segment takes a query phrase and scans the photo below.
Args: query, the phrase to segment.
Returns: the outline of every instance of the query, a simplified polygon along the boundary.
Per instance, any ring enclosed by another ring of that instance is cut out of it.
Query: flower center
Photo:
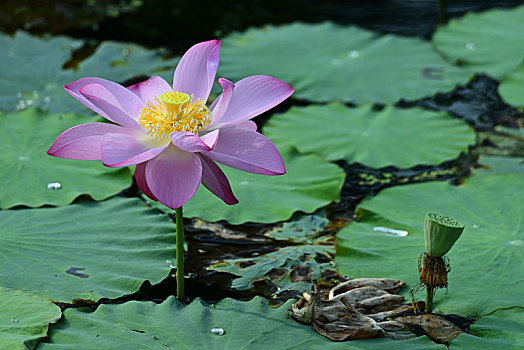
[[[167,137],[172,133],[181,131],[194,133],[194,134],[208,126],[211,120],[208,109],[203,101],[187,94],[179,92],[169,92],[155,97],[154,102],[147,101],[145,107],[140,110],[139,122],[141,126],[147,129],[155,139],[161,140]]]

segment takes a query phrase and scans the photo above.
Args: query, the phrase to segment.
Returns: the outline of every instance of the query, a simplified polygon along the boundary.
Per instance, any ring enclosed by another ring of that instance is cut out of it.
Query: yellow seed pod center
[[[174,113],[178,112],[180,105],[181,105],[189,101],[192,97],[187,94],[179,92],[169,92],[163,94],[159,96],[160,101],[161,101],[165,111],[168,113]]]
[[[162,94],[156,97],[154,101],[147,101],[145,107],[140,110],[139,122],[156,140],[161,140],[169,136],[173,132],[182,131],[196,133],[208,126],[211,120],[209,115],[209,111],[204,102],[185,93],[178,92],[170,92]]]

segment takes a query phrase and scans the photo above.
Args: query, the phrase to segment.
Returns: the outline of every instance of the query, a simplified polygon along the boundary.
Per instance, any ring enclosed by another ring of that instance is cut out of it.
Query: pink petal
[[[144,162],[160,154],[168,145],[168,143],[161,144],[153,140],[145,133],[141,134],[137,131],[128,129],[128,133],[110,133],[103,136],[101,143],[101,160],[104,165],[110,167],[122,167],[136,164]]]
[[[92,77],[80,79],[64,86],[64,89],[73,97],[100,115],[106,118],[108,117],[105,112],[84,97],[80,92],[81,89],[87,85],[96,84],[103,86],[109,92],[120,105],[120,106],[133,115],[133,113],[138,113],[143,106],[143,104],[139,98],[124,87],[114,82],[100,78]]]
[[[202,154],[199,154],[200,158],[202,162],[202,183],[206,188],[225,202],[226,204],[231,205],[238,203],[238,199],[234,195],[231,188],[230,184],[226,176],[220,168],[210,159]]]
[[[219,61],[220,47],[220,41],[216,40],[213,40],[197,44],[190,48],[182,57],[177,66],[174,74],[173,91],[179,91],[191,95],[193,93],[194,97],[206,102],[213,84]]]
[[[210,128],[218,123],[225,113],[227,111],[235,86],[233,83],[226,79],[221,78],[217,80],[223,89],[223,93],[215,99],[210,107],[210,109],[212,112],[213,119],[208,128]]]
[[[246,120],[248,121],[241,122],[238,124],[235,123],[232,127],[234,128],[251,130],[252,131],[257,131],[257,125],[254,121],[250,120]]]
[[[170,135],[172,143],[177,147],[182,150],[188,152],[196,152],[209,151],[213,149],[218,139],[219,130],[216,130],[201,137],[189,132],[175,132]]]
[[[143,129],[138,123],[139,112],[135,115],[131,115],[125,110],[123,110],[117,98],[101,85],[97,84],[89,84],[80,89],[80,94],[84,96],[88,101],[104,112],[102,115],[106,117],[107,119],[125,127],[137,129]],[[130,91],[126,90],[126,91],[137,99],[140,99]]]
[[[111,133],[120,132],[123,128],[116,125],[97,122],[91,122],[93,123],[82,124],[71,128],[63,132],[54,142],[47,152],[49,155],[62,158],[81,160],[101,160],[100,149],[102,136],[107,133]]]
[[[210,149],[211,150],[214,148],[218,140],[219,132],[219,130],[215,130],[213,131],[208,133],[202,136],[201,138],[204,142]]]
[[[141,99],[144,105],[148,101],[154,101],[155,97],[167,92],[171,92],[172,90],[171,86],[162,78],[158,76],[153,76],[147,80],[131,86],[126,87],[135,94]]]
[[[202,171],[202,167],[200,159],[196,154],[182,151],[172,146],[166,149],[158,156],[150,160],[146,163],[145,176],[147,184],[153,195],[163,204],[173,209],[179,208],[189,200],[195,193],[201,181]]]
[[[281,175],[285,173],[285,167],[279,152],[270,140],[257,132],[245,129],[231,128],[220,130],[220,137],[214,149],[208,152],[202,153],[215,161],[233,168],[253,173],[267,175]]]
[[[252,118],[270,109],[289,97],[293,92],[293,88],[289,85],[277,79],[267,76],[252,76],[241,80],[235,84],[235,88],[228,106],[227,110],[221,119],[219,125],[214,127],[223,127],[232,125]]]
[[[148,185],[147,184],[145,176],[145,170],[147,162],[137,164],[135,168],[135,178],[138,185],[141,190],[146,196],[155,201],[159,200],[154,196],[150,190]]]

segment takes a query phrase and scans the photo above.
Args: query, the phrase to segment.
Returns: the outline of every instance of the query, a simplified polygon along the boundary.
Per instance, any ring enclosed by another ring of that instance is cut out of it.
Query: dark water
[[[233,31],[242,31],[249,27],[298,21],[314,23],[328,20],[345,25],[355,24],[378,32],[420,37],[429,39],[439,23],[471,11],[478,11],[496,7],[509,7],[521,5],[524,1],[465,1],[394,0],[388,1],[346,1],[284,0],[220,1],[178,0],[110,1],[92,0],[90,5],[78,0],[46,1],[1,0],[0,9],[0,30],[11,33],[20,28],[36,34],[62,34],[84,39],[128,41],[150,47],[165,47],[174,54],[181,54],[194,43],[226,35]],[[244,299],[259,295],[270,296],[276,287],[270,283],[263,283],[248,291],[236,292],[229,288],[233,275],[209,271],[205,268],[213,261],[246,257],[271,252],[280,246],[267,239],[254,243],[253,237],[261,238],[268,225],[255,224],[229,227],[244,235],[246,239],[228,240],[209,230],[193,228],[189,219],[185,225],[189,249],[186,268],[190,276],[186,286],[189,299],[200,297],[209,301],[216,301],[225,297]],[[419,166],[409,169],[386,168],[382,169],[371,169],[358,164],[338,163],[348,174],[340,202],[327,208],[334,227],[339,227],[352,218],[352,214],[359,201],[366,196],[375,194],[385,187],[423,181],[450,180],[457,183],[476,165],[477,157],[473,149],[467,154],[463,154],[457,159],[435,166]],[[524,128],[524,116],[501,100],[497,93],[498,82],[484,76],[478,76],[467,86],[458,88],[454,91],[409,103],[399,102],[400,107],[420,106],[431,109],[446,110],[456,117],[464,119],[478,131],[492,131],[496,125]],[[137,294],[121,298],[118,302],[134,299],[160,301],[176,291],[174,278],[168,278],[157,286],[144,285]],[[290,100],[271,112],[283,112],[293,105],[306,105],[306,101]],[[255,118],[261,128],[269,117],[268,113]],[[136,185],[124,192],[124,196],[138,196]],[[295,294],[287,294],[279,297],[285,299]]]
[[[453,17],[458,17],[469,11],[479,11],[496,7],[513,7],[524,3],[520,0],[460,0],[456,1],[444,0],[350,0],[346,1],[324,0],[226,0],[219,1],[199,0],[92,0],[88,2],[77,0],[2,0],[0,7],[0,30],[10,32],[20,29],[25,29],[33,33],[64,34],[84,39],[115,40],[139,43],[148,47],[166,46],[175,53],[181,53],[195,43],[226,35],[233,31],[242,31],[250,27],[268,24],[279,24],[301,21],[312,23],[331,21],[344,25],[353,24],[379,32],[430,38],[437,25]]]

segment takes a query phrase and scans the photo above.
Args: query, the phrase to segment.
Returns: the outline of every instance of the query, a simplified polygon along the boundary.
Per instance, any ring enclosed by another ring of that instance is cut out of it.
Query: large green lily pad
[[[343,343],[333,342],[317,334],[312,327],[298,324],[287,316],[290,302],[278,308],[269,308],[267,300],[257,297],[248,302],[226,299],[215,305],[208,305],[197,299],[185,307],[173,297],[169,297],[163,304],[131,301],[120,305],[102,305],[93,313],[75,309],[69,309],[64,312],[64,320],[51,329],[50,334],[51,343],[41,343],[38,349],[72,348],[77,349],[110,349],[116,347],[127,349],[304,349],[347,349],[351,350],[384,348],[393,349],[445,349],[445,346],[434,344],[425,337],[401,341],[396,341],[389,339],[376,339]],[[213,327],[225,331],[222,335],[212,333]]]
[[[402,168],[406,168],[421,164],[436,164],[455,158],[470,145],[475,142],[475,133],[467,124],[460,120],[455,120],[446,113],[424,110],[419,108],[401,109],[389,105],[380,111],[374,110],[370,104],[350,109],[339,103],[333,103],[328,105],[301,107],[293,107],[285,113],[273,116],[264,129],[266,135],[278,144],[288,144],[297,148],[300,152],[317,154],[328,160],[344,159],[349,163],[358,162],[370,167],[378,168],[392,165]]]
[[[50,114],[32,109],[24,111],[9,113],[0,115],[0,144],[3,150],[0,154],[0,208],[9,208],[20,205],[32,207],[38,207],[44,205],[62,206],[70,203],[79,196],[85,194],[96,200],[103,200],[120,192],[132,184],[132,175],[128,168],[106,168],[98,161],[84,161],[61,159],[50,156],[46,154],[47,149],[51,146],[58,135],[68,128],[79,124],[91,122],[94,118],[71,114]]]
[[[314,155],[305,156],[288,147],[281,147],[280,150],[286,166],[287,174],[280,176],[264,176],[244,172],[224,166],[221,167],[227,176],[234,192],[239,201],[236,205],[228,206],[201,185],[196,194],[184,207],[184,217],[198,217],[207,221],[214,221],[225,220],[232,224],[239,224],[247,222],[270,223],[289,219],[295,211],[310,213],[340,198],[340,192],[345,176],[342,169]],[[152,202],[153,206],[168,212],[173,211],[157,202]]]
[[[455,63],[473,72],[480,73],[485,73],[497,79],[514,69],[524,57],[524,31],[522,25],[524,18],[524,5],[513,9],[495,9],[477,13],[473,12],[467,13],[463,18],[451,19],[445,26],[439,27],[433,36],[432,42],[438,50]]]
[[[128,79],[142,75],[163,75],[171,81],[176,59],[164,60],[159,51],[147,50],[137,45],[106,41],[99,45],[94,52],[86,58],[73,64],[74,68],[63,69],[63,65],[70,61],[74,51],[82,47],[83,42],[65,37],[54,37],[50,39],[41,39],[20,31],[12,38],[0,32],[0,64],[3,68],[0,72],[0,109],[7,111],[21,110],[30,107],[36,107],[53,112],[71,112],[84,113],[89,110],[65,92],[63,86],[80,78],[94,76],[116,81],[123,82]]]
[[[294,23],[289,25],[277,26],[267,26],[229,35],[223,41],[220,71],[222,76],[237,80],[249,75],[262,74],[274,76],[294,86],[295,90],[293,97],[318,102],[331,101],[337,99],[357,103],[371,102],[394,103],[401,99],[414,100],[440,92],[450,91],[458,84],[467,84],[469,74],[445,61],[426,41],[392,35],[380,36],[370,31],[354,27],[341,27],[331,23],[315,24]]]
[[[365,199],[360,206],[362,218],[360,222],[350,224],[337,233],[338,245],[336,261],[341,272],[356,277],[389,277],[406,281],[413,287],[418,283],[417,259],[424,250],[423,226],[425,213],[433,212],[452,217],[466,226],[463,234],[448,254],[452,269],[449,275],[449,292],[446,296],[442,290],[437,293],[435,306],[443,312],[475,317],[488,313],[498,308],[523,305],[522,292],[524,285],[524,273],[521,267],[524,262],[523,196],[524,178],[519,174],[501,174],[488,176],[474,176],[458,187],[444,183],[424,183],[395,187],[384,190],[375,197]],[[405,230],[410,233],[405,238],[377,231],[376,226]]]
[[[0,211],[0,274],[0,279],[5,287],[23,289],[62,302],[70,302],[74,299],[90,299],[95,301],[101,298],[115,298],[135,292],[146,279],[153,283],[158,283],[169,274],[171,262],[174,258],[174,228],[167,217],[147,208],[145,203],[138,199],[114,198],[103,202],[84,201],[66,207],[54,208],[7,210]]]
[[[477,176],[497,174],[519,174],[524,175],[524,158],[515,158],[495,156],[480,156],[478,163],[482,166],[485,171],[478,171],[474,174]]]
[[[464,333],[455,338],[448,349],[454,350],[465,349],[516,350],[520,350],[524,348],[524,308],[512,308],[514,309],[499,310],[489,315],[482,317],[471,326],[471,331],[478,336]]]
[[[0,286],[0,349],[18,350],[33,349],[39,339],[46,336],[49,324],[57,321],[62,315],[60,308],[49,300],[40,296],[20,290],[5,288]]]
[[[502,80],[500,84],[498,89],[499,93],[504,100],[508,103],[515,106],[520,106],[524,107],[524,59],[523,62],[515,69],[506,75]]]

